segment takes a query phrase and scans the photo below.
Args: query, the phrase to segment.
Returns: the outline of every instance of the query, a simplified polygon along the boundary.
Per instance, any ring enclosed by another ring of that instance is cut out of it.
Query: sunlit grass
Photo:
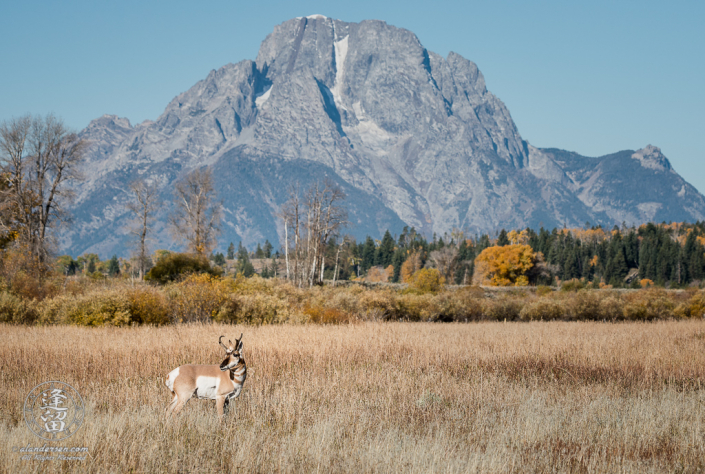
[[[0,402],[0,465],[8,472],[36,471],[153,472],[342,472],[526,472],[559,471],[633,472],[694,471],[705,469],[705,400],[700,387],[705,378],[705,323],[698,321],[617,324],[564,322],[444,324],[418,323],[366,323],[333,326],[303,325],[260,326],[180,325],[163,327],[105,328],[0,326],[0,385],[4,389]],[[63,444],[88,447],[91,455],[86,462],[56,462],[22,461],[10,447],[44,444],[27,429],[21,416],[25,396],[37,384],[54,378],[70,384],[80,392],[89,408],[83,428]],[[162,380],[170,370],[184,363],[219,363],[222,357],[217,336],[237,337],[242,332],[249,373],[242,396],[236,401],[225,426],[217,422],[214,402],[192,399],[174,422],[166,423],[164,411],[171,397]]]

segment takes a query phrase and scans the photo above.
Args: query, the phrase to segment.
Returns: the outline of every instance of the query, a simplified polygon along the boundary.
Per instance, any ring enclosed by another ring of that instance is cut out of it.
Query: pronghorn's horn
[[[219,343],[223,349],[228,350],[228,346],[227,348],[222,342],[222,338],[225,336],[221,335],[219,339]]]
[[[242,340],[243,336],[243,333],[241,333],[241,337],[238,339],[238,343]]]

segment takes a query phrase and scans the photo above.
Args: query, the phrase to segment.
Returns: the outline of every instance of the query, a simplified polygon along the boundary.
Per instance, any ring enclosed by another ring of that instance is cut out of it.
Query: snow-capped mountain
[[[125,119],[107,115],[95,120],[80,134],[90,142],[86,163],[87,180],[81,184],[73,210],[74,222],[60,237],[63,250],[74,255],[89,252],[126,255],[131,242],[126,227],[129,182],[140,176],[160,184],[163,202],[154,231],[154,248],[174,248],[165,224],[174,182],[195,168],[211,166],[224,211],[220,248],[241,240],[247,245],[266,239],[277,243],[281,226],[275,216],[287,196],[288,185],[329,178],[345,189],[353,236],[380,235],[387,229],[398,232],[405,224],[429,235],[458,228],[474,233],[506,228],[594,224],[639,223],[649,220],[705,220],[705,198],[677,174],[658,148],[650,147],[593,159],[560,150],[535,148],[522,139],[505,105],[486,88],[484,78],[474,63],[452,52],[445,58],[425,49],[412,32],[377,21],[350,23],[315,15],[282,22],[262,43],[257,58],[223,66],[172,100],[158,119],[133,126]]]

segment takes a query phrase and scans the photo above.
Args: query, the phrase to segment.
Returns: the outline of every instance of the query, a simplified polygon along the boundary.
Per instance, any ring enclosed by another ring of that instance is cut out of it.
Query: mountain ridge
[[[561,150],[535,148],[522,138],[505,105],[487,89],[483,75],[474,63],[451,51],[446,58],[427,50],[412,32],[376,20],[348,23],[316,15],[291,19],[279,25],[263,41],[256,59],[224,65],[172,100],[158,119],[132,126],[127,119],[105,115],[91,122],[80,134],[90,142],[86,159],[88,179],[80,189],[74,206],[75,224],[61,235],[62,248],[73,255],[91,251],[102,254],[127,252],[129,238],[125,231],[128,182],[139,176],[157,182],[166,205],[160,210],[155,228],[155,248],[175,248],[164,223],[168,212],[171,186],[193,168],[211,166],[224,210],[222,243],[242,241],[247,245],[266,239],[276,243],[283,230],[274,215],[286,198],[286,188],[297,181],[304,185],[316,179],[331,179],[347,191],[354,236],[375,235],[409,225],[426,234],[450,232],[455,227],[472,233],[492,232],[500,228],[595,224],[638,223],[648,220],[705,220],[705,198],[675,172],[658,148],[652,146],[592,159]],[[641,180],[639,187],[625,184],[625,176]]]

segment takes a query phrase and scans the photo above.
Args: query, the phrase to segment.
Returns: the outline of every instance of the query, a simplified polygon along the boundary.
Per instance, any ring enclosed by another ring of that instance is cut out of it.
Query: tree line
[[[233,271],[249,276],[257,273],[250,258],[270,261],[259,265],[262,277],[284,277],[297,286],[311,286],[327,280],[363,279],[367,281],[406,282],[421,269],[434,269],[447,283],[507,285],[554,284],[561,281],[580,280],[618,287],[651,284],[678,287],[701,281],[705,276],[705,223],[649,223],[638,227],[616,226],[611,229],[587,225],[583,228],[503,230],[492,236],[488,234],[469,236],[459,230],[429,239],[408,226],[394,236],[388,229],[379,241],[369,236],[359,242],[343,232],[348,226],[344,192],[331,181],[312,183],[306,190],[295,184],[279,213],[281,241],[278,250],[267,240],[250,253],[240,242],[237,251],[231,242],[226,255],[215,251],[222,217],[222,203],[218,200],[211,172],[206,168],[192,171],[175,183],[171,198],[173,205],[167,221],[172,234],[191,257],[171,257],[168,251],[149,252],[149,238],[162,198],[155,181],[137,180],[129,185],[130,198],[126,207],[133,217],[129,224],[134,250],[129,272],[141,279],[161,261],[190,268],[227,267],[226,260],[235,260]],[[3,271],[45,274],[54,262],[49,258],[56,243],[53,230],[70,218],[65,206],[73,194],[71,187],[81,180],[80,166],[86,144],[52,115],[43,118],[27,116],[0,124],[0,245]],[[102,263],[94,253],[74,259],[65,256],[58,260],[64,274],[100,272],[115,275],[122,271],[116,256]]]

